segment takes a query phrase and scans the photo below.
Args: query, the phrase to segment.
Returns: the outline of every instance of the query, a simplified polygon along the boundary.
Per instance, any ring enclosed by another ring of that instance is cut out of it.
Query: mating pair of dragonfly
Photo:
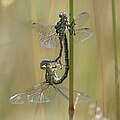
[[[70,34],[74,34],[76,40],[83,41],[89,38],[93,33],[89,28],[83,27],[82,27],[89,17],[89,14],[85,12],[79,14],[77,18],[73,20],[74,21],[70,24],[66,13],[63,12],[59,14],[59,20],[56,24],[56,25],[49,26],[51,25],[42,25],[38,23],[33,23],[32,25],[33,27],[40,37],[40,39],[39,41],[42,46],[49,48],[54,48],[58,46],[58,42],[59,42],[60,48],[60,52],[58,56],[55,60],[43,60],[40,64],[40,68],[47,71],[46,72],[45,77],[46,81],[42,82],[42,83],[35,86],[21,93],[16,94],[10,97],[10,102],[13,104],[23,104],[24,102],[43,103],[50,102],[54,97],[54,93],[56,92],[61,95],[68,100],[69,100],[69,90],[61,85],[60,84],[67,76],[69,68],[68,48],[67,38],[66,35],[68,31]],[[56,73],[56,70],[61,69],[57,66],[62,66],[60,63],[60,59],[62,54],[63,44],[64,41],[65,62],[65,74],[61,77],[59,79]],[[74,102],[76,105],[79,101],[82,102],[87,102],[91,100],[91,97],[81,92],[75,91],[74,92]],[[72,28],[72,33],[71,31]]]

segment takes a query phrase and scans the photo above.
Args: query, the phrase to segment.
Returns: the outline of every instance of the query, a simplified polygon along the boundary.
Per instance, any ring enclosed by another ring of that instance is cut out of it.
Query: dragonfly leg
[[[73,30],[73,34],[76,35],[75,30],[74,28]]]
[[[71,36],[72,34],[75,35],[75,31],[74,27],[76,24],[75,25],[75,20],[73,19],[72,23],[69,25],[71,29],[71,31],[69,28],[69,32]]]

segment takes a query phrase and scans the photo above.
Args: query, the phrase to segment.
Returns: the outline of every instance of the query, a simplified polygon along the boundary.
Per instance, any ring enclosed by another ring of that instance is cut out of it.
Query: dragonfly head
[[[65,12],[61,12],[59,15],[59,18],[63,19],[67,18],[67,16]]]
[[[48,62],[47,60],[43,60],[40,64],[40,68],[44,70],[47,68]]]

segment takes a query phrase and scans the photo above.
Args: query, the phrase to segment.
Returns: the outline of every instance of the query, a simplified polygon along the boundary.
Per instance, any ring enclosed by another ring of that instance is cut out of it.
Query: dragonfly
[[[12,104],[22,104],[26,102],[33,103],[46,103],[51,102],[54,98],[56,94],[57,93],[62,96],[66,99],[69,100],[69,92],[68,88],[64,87],[63,86],[59,84],[54,84],[57,82],[54,82],[61,78],[62,77],[58,78],[58,77],[56,73],[57,70],[62,68],[59,67],[59,62],[58,65],[50,62],[51,61],[44,61],[46,60],[42,61],[40,65],[42,69],[46,71],[45,79],[46,79],[45,81],[26,90],[22,92],[11,96],[10,99],[9,99]],[[88,102],[92,100],[89,96],[81,92],[75,91],[74,92],[74,108],[78,102]]]
[[[61,83],[67,76],[69,68],[69,64],[68,49],[67,33],[68,31],[70,34],[74,34],[76,40],[83,41],[90,37],[93,33],[91,29],[84,27],[82,27],[87,20],[88,20],[89,16],[89,14],[85,12],[80,13],[76,19],[74,19],[72,23],[69,22],[67,14],[65,12],[61,12],[59,15],[59,21],[54,25],[44,25],[37,23],[33,23],[32,25],[35,30],[39,35],[40,36],[40,40],[39,41],[42,46],[49,48],[54,48],[58,46],[58,42],[60,46],[60,50],[59,54],[56,59],[50,60],[51,62],[55,62],[59,60],[62,56],[63,44],[64,43],[65,62],[65,73],[63,77],[63,79],[61,79]],[[72,29],[72,33],[71,31]]]

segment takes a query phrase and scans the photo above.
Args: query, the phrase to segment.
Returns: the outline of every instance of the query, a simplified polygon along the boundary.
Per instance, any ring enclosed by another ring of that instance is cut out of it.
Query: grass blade
[[[114,64],[115,70],[115,87],[116,101],[116,120],[120,120],[120,113],[119,115],[120,111],[120,107],[119,109],[120,106],[119,101],[119,94],[120,96],[119,91],[119,87],[118,74],[119,70],[118,72],[118,58],[117,49],[117,45],[116,30],[116,17],[115,4],[115,0],[110,1],[112,2],[112,15],[113,29],[113,46],[114,54],[114,58],[115,66]]]
[[[69,37],[70,45],[69,43],[70,47],[70,51],[69,49],[70,53],[70,58],[69,56],[70,60],[70,64],[69,79],[69,120],[73,120],[74,110],[73,94],[73,80],[74,76],[73,71],[74,73],[73,67],[74,59],[73,61],[74,53],[73,55],[74,51],[73,39],[73,35],[70,35]],[[69,19],[70,17],[70,23],[72,23],[73,19],[73,0],[69,0],[69,10],[70,14]],[[72,29],[69,30],[72,31]]]

